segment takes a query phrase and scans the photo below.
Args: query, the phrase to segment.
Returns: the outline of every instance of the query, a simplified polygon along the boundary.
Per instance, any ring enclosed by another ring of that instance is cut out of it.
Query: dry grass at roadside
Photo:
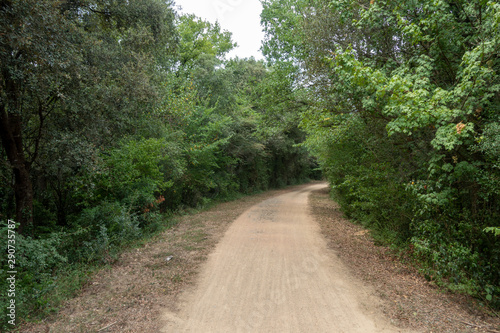
[[[341,213],[337,204],[329,199],[328,189],[312,192],[310,199],[310,204],[313,215],[319,223],[330,247],[335,250],[337,254],[355,276],[374,287],[384,302],[383,309],[386,315],[399,327],[415,329],[425,332],[454,333],[479,332],[500,333],[500,319],[491,317],[479,311],[474,299],[464,296],[443,292],[420,276],[416,270],[408,265],[403,264],[400,259],[395,257],[388,248],[375,245],[368,231],[346,220]]]
[[[158,332],[163,324],[160,319],[161,313],[167,309],[172,311],[177,310],[179,294],[194,282],[202,264],[229,227],[230,223],[252,206],[271,197],[293,190],[298,187],[292,187],[287,189],[270,191],[261,194],[245,197],[235,201],[219,204],[205,211],[196,214],[177,217],[178,222],[175,227],[158,235],[139,248],[128,250],[110,267],[100,270],[82,291],[79,296],[66,302],[59,313],[37,324],[25,324],[20,327],[21,332],[87,333],[98,332]]]

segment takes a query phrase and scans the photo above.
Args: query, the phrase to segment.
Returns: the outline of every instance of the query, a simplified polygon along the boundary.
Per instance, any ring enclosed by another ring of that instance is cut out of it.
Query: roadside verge
[[[320,224],[322,232],[327,240],[329,247],[333,249],[354,275],[373,287],[380,298],[385,301],[382,305],[383,312],[399,327],[429,332],[450,333],[486,332],[491,333],[500,333],[500,318],[491,317],[479,311],[476,300],[470,297],[445,292],[423,278],[412,265],[403,263],[400,258],[396,257],[389,248],[375,245],[369,231],[358,225],[352,223],[345,219],[337,204],[329,198],[329,189],[323,189],[312,193],[309,201],[312,214]]]

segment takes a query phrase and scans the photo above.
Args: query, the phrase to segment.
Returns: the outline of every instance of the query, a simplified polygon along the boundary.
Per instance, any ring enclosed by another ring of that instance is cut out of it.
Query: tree
[[[492,267],[487,262],[498,262],[498,240],[482,231],[487,227],[497,227],[500,214],[497,203],[500,199],[497,151],[500,91],[499,63],[497,55],[500,47],[499,4],[494,1],[342,1],[333,0],[299,1],[272,0],[264,2],[263,20],[267,31],[265,52],[272,62],[286,61],[295,65],[303,79],[295,82],[303,87],[310,106],[303,114],[302,126],[308,133],[308,146],[317,156],[345,212],[389,236],[390,241],[405,244],[411,243],[418,257],[429,264],[429,270],[440,279],[450,279],[452,288],[465,290],[474,295],[486,295],[492,300],[499,280],[498,266]]]
[[[57,3],[50,1],[3,1],[0,8],[0,20],[3,32],[0,36],[1,78],[0,127],[3,148],[13,171],[16,203],[16,218],[20,225],[21,232],[28,223],[32,222],[33,198],[33,186],[31,180],[30,170],[39,153],[40,147],[44,134],[44,124],[57,103],[64,95],[75,70],[72,59],[77,57],[75,46],[68,38],[78,30],[59,12]]]
[[[174,16],[168,4],[155,0],[146,0],[137,2],[119,1],[31,1],[7,0],[0,4],[1,33],[0,38],[1,78],[0,123],[2,146],[13,174],[13,185],[16,202],[16,219],[20,224],[20,233],[33,221],[33,201],[34,195],[32,167],[39,163],[55,163],[49,158],[43,162],[40,154],[55,133],[68,132],[99,145],[112,137],[110,133],[124,130],[131,122],[131,115],[140,111],[142,105],[154,102],[156,81],[151,73],[160,66],[165,66],[165,54],[175,51],[176,39],[173,29]]]
[[[220,60],[231,50],[238,45],[231,40],[231,33],[227,31],[222,31],[218,22],[213,24],[196,17],[194,14],[180,16],[178,20],[178,28],[180,36],[180,45],[179,49],[181,66],[186,66],[191,62],[196,62],[201,55],[214,57]]]

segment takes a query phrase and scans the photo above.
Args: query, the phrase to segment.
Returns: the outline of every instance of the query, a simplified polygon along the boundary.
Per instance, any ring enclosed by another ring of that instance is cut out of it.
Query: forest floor
[[[125,251],[113,265],[101,270],[76,298],[69,300],[57,314],[41,322],[25,324],[20,327],[21,332],[281,332],[371,332],[500,332],[500,320],[481,312],[473,299],[443,292],[417,274],[415,270],[395,257],[389,249],[375,245],[367,230],[344,219],[335,203],[330,200],[322,183],[267,192],[220,204],[200,213],[178,217],[177,225],[138,248]]]

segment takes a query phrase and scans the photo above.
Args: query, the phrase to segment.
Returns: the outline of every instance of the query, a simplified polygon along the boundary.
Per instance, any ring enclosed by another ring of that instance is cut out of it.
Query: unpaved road
[[[372,291],[354,279],[332,250],[328,249],[318,225],[308,213],[308,196],[311,191],[323,188],[327,184],[317,184],[264,201],[248,210],[233,223],[204,266],[197,285],[183,295],[180,310],[175,313],[169,312],[164,314],[165,325],[161,332],[215,332],[219,333],[248,332],[334,332],[338,333],[403,332],[393,326],[381,315]]]

